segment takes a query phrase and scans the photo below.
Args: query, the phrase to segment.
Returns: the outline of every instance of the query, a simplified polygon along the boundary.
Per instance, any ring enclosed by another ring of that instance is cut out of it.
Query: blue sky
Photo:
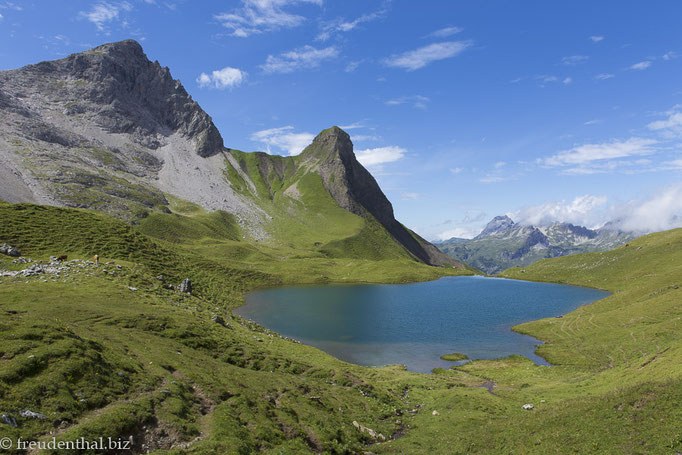
[[[371,170],[394,205],[397,218],[429,239],[474,235],[495,215],[508,213],[521,222],[545,223],[560,219],[593,227],[617,217],[629,228],[659,230],[682,224],[682,39],[681,2],[414,1],[252,0],[216,1],[145,0],[109,1],[0,1],[0,69],[10,69],[43,60],[54,59],[107,42],[133,38],[142,44],[149,58],[169,67],[172,73],[213,118],[229,147],[247,151],[262,150],[285,155],[299,152],[318,131],[335,124],[350,132],[359,158]]]

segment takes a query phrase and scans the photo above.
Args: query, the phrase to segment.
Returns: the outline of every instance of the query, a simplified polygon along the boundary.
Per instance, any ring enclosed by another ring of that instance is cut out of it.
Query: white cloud
[[[401,195],[401,199],[404,200],[417,200],[420,198],[419,197],[418,193],[410,192],[402,192]]]
[[[539,161],[545,165],[554,166],[577,165],[589,164],[595,161],[609,160],[632,156],[647,155],[655,153],[651,146],[658,142],[657,140],[633,137],[625,141],[621,141],[615,140],[607,143],[585,144],[561,152],[548,158]]]
[[[455,168],[450,168],[449,171],[454,175],[461,174],[459,173],[463,172],[463,168],[457,167],[453,167]]]
[[[601,73],[594,76],[594,78],[598,80],[606,80],[612,78],[616,77],[615,76],[614,74],[606,73]]]
[[[356,150],[355,153],[357,160],[364,166],[374,166],[386,163],[394,162],[402,159],[407,152],[407,150],[401,147],[395,146],[386,146],[377,148],[361,150]]]
[[[639,200],[631,201],[619,209],[618,211],[622,220],[621,225],[621,229],[644,232],[653,232],[671,229],[678,227],[682,227],[682,182],[678,182],[668,187],[661,189],[658,193],[644,200]]]
[[[562,59],[562,64],[569,66],[574,66],[580,64],[585,63],[589,60],[589,56],[579,55],[575,55],[571,56],[567,56]]]
[[[362,62],[362,60],[358,60],[360,61],[352,61],[347,64],[344,70],[345,72],[349,73],[353,72],[359,67]]]
[[[242,6],[229,13],[221,13],[214,16],[224,27],[231,31],[231,36],[242,37],[247,37],[254,34],[278,30],[282,28],[292,28],[301,25],[306,19],[302,16],[285,11],[285,8],[302,3],[309,3],[322,5],[322,0],[242,0]]]
[[[495,163],[494,163],[493,167],[496,169],[499,169],[505,166],[507,163],[503,161],[499,161]]]
[[[584,125],[592,125],[601,123],[601,120],[599,119],[594,119],[584,122]]]
[[[269,55],[264,64],[260,66],[265,73],[289,73],[298,70],[316,68],[325,60],[336,58],[340,51],[334,46],[318,49],[309,45],[302,47],[283,53],[278,56]]]
[[[431,37],[446,38],[453,35],[460,33],[463,29],[459,27],[456,27],[452,26],[450,27],[446,27],[435,31],[426,36]]]
[[[652,65],[652,62],[647,60],[648,61],[645,61],[639,62],[630,66],[631,71],[632,70],[644,70],[648,68]]]
[[[0,9],[10,9],[16,11],[22,11],[23,7],[13,2],[9,2],[5,1],[5,2],[0,3]]]
[[[452,41],[448,42],[435,43],[410,51],[394,55],[384,60],[384,62],[387,66],[401,68],[412,71],[422,68],[435,61],[451,58],[457,56],[473,44],[469,41]]]
[[[604,36],[596,36],[594,35],[589,37],[590,40],[596,43],[596,42],[600,42],[600,41],[604,40]]]
[[[0,20],[4,19],[4,17],[1,13],[0,16]]]
[[[283,127],[275,128],[258,131],[251,135],[251,140],[265,144],[268,153],[272,153],[271,147],[275,147],[286,152],[289,155],[299,155],[307,146],[311,144],[314,138],[313,134],[305,132],[301,133],[297,133],[293,132],[293,126],[285,126]]]
[[[662,57],[663,60],[668,61],[674,59],[678,57],[677,53],[673,52],[674,51],[670,51],[665,54]]]
[[[664,137],[669,138],[682,137],[682,111],[679,110],[682,106],[675,106],[673,109],[667,112],[668,118],[664,120],[660,120],[652,122],[647,125],[648,129],[661,132]]]
[[[401,105],[406,103],[410,103],[415,108],[425,110],[430,100],[429,98],[422,95],[415,95],[411,96],[405,96],[388,100],[384,104],[391,106]]]
[[[346,125],[339,126],[340,129],[346,130],[361,129],[365,128],[365,125],[360,122],[356,122]]]
[[[604,214],[596,211],[597,207],[602,207],[608,200],[606,196],[585,195],[576,198],[570,202],[562,201],[554,202],[550,202],[535,206],[526,207],[512,214],[512,217],[517,223],[530,225],[541,226],[550,224],[554,222],[567,222],[578,225],[590,227],[597,227],[604,223]]]
[[[563,79],[562,83],[565,85],[571,84],[573,80],[572,79],[571,77],[565,77],[567,78]]]
[[[387,10],[383,9],[381,10],[363,15],[351,21],[347,21],[343,19],[338,19],[324,25],[321,31],[315,39],[319,41],[326,41],[337,33],[341,33],[348,32],[355,29],[358,25],[376,20],[384,17]]]
[[[113,3],[102,1],[95,4],[89,12],[81,11],[78,15],[93,23],[99,31],[105,31],[105,24],[111,22],[118,20],[121,12],[123,11],[127,12],[132,10],[132,6],[128,1]]]
[[[655,193],[647,197],[631,200],[625,203],[607,204],[608,198],[604,196],[586,195],[578,197],[571,201],[550,202],[535,206],[523,208],[510,216],[520,224],[545,225],[555,222],[566,222],[591,228],[597,228],[610,221],[614,223],[615,227],[627,231],[644,232],[654,232],[682,227],[682,182],[677,182],[669,186],[657,189]]]
[[[226,67],[222,69],[213,71],[210,75],[202,72],[196,80],[200,87],[209,87],[219,89],[224,89],[238,86],[245,80],[247,73],[236,68]]]

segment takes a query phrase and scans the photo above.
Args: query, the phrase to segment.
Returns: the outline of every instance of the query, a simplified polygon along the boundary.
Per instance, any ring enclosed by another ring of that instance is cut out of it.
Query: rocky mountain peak
[[[219,153],[223,148],[223,139],[211,119],[190,96],[179,81],[173,79],[168,68],[148,59],[139,43],[133,40],[126,40],[100,46],[59,60],[44,62],[14,70],[0,72],[0,84],[5,90],[22,98],[41,97],[52,103],[65,104],[64,114],[69,116],[84,115],[108,133],[128,133],[134,141],[145,147],[154,149],[164,145],[164,139],[176,133],[190,141],[198,155],[206,157]]]
[[[350,137],[347,133],[337,126],[333,126],[320,132],[315,138],[310,146],[305,149],[302,153],[302,157],[313,157],[320,160],[333,160],[340,157],[344,162],[354,161],[355,157],[353,150],[353,146]]]
[[[514,226],[515,224],[513,220],[505,215],[494,217],[486,226],[483,230],[476,238],[477,239],[487,237],[506,230]]]
[[[357,160],[353,151],[353,145],[348,134],[336,125],[322,131],[300,155],[303,162],[313,163],[321,177],[324,186],[339,206],[355,214],[366,218],[373,217],[402,245],[416,257],[428,264],[437,265],[461,265],[457,262],[452,260],[423,239],[418,239],[395,219],[392,205],[374,178]]]

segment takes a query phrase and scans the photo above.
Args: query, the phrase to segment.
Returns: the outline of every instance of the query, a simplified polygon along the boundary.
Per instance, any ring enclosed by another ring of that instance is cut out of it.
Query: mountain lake
[[[246,304],[234,312],[276,332],[318,348],[344,361],[366,366],[402,364],[412,371],[428,372],[437,367],[447,368],[455,363],[439,359],[443,354],[462,353],[473,359],[490,359],[516,354],[526,356],[539,365],[549,364],[534,352],[540,340],[511,331],[511,327],[522,322],[549,317],[557,317],[610,295],[605,291],[573,286],[473,276],[463,277],[446,277],[435,281],[394,285],[339,285],[277,288],[252,292],[246,296]]]

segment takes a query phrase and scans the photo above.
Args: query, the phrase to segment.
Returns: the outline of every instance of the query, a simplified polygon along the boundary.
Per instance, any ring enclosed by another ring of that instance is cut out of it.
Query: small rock
[[[21,410],[20,414],[22,417],[31,418],[36,418],[42,420],[48,419],[45,415],[31,411],[27,409],[22,411]]]
[[[438,416],[439,414],[439,412],[435,410],[432,412],[433,417],[434,416]]]
[[[534,406],[531,404],[525,404],[521,407],[525,410],[530,410],[534,409]]]
[[[225,320],[220,316],[216,316],[212,318],[213,322],[214,322],[224,327],[226,327],[227,326]]]
[[[134,287],[129,286],[128,289],[132,291],[137,291],[138,289]]]
[[[4,423],[12,427],[17,427],[17,425],[16,421],[13,416],[12,416],[8,414],[2,414],[1,418]]]

